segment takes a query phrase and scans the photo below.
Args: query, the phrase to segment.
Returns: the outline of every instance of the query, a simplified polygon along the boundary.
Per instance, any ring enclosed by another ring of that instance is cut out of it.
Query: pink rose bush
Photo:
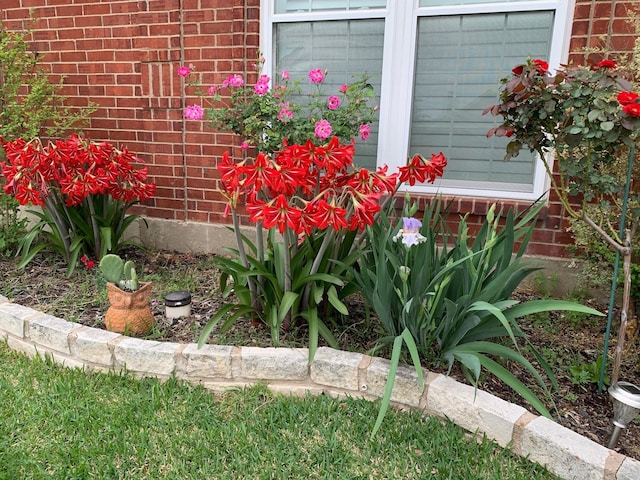
[[[373,105],[376,95],[367,75],[359,75],[351,84],[343,84],[335,91],[323,92],[329,72],[320,68],[311,69],[305,78],[293,80],[290,72],[282,69],[275,79],[261,72],[258,64],[257,82],[251,84],[240,74],[230,74],[218,85],[203,87],[194,77],[194,67],[180,67],[177,75],[187,78],[187,93],[193,89],[200,98],[198,102],[189,102],[183,113],[186,119],[194,121],[209,121],[213,128],[238,134],[243,145],[250,145],[260,152],[271,153],[279,151],[286,145],[305,144],[308,139],[320,146],[333,136],[348,144],[353,138],[364,142],[371,136],[371,125],[376,118],[377,106]],[[303,91],[306,83],[308,91]]]

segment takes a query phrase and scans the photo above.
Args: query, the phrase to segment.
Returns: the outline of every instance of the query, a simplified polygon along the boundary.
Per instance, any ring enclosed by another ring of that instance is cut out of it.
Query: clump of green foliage
[[[11,196],[2,193],[0,196],[0,256],[10,256],[14,253],[15,249],[26,229],[27,219],[19,217],[19,206],[17,201]]]
[[[52,83],[46,71],[37,65],[42,56],[30,48],[28,41],[31,31],[11,31],[0,23],[0,134],[6,141],[21,137],[29,139],[42,135],[51,137],[67,131],[73,127],[86,122],[87,116],[96,109],[91,103],[85,110],[64,105],[66,97],[58,95],[63,83],[63,78],[57,83]]]
[[[66,98],[58,94],[62,86],[63,78],[57,83],[52,83],[45,70],[37,66],[41,56],[30,48],[28,41],[32,30],[11,31],[0,22],[0,138],[10,141],[18,138],[31,139],[41,135],[53,137],[85,123],[89,115],[95,111],[95,105],[89,104],[86,108],[80,109],[64,105]],[[17,201],[0,190],[0,255],[11,255],[15,253],[18,241],[24,234],[27,221],[20,218]],[[0,149],[0,162],[5,153]],[[0,186],[4,185],[4,179],[0,176]]]

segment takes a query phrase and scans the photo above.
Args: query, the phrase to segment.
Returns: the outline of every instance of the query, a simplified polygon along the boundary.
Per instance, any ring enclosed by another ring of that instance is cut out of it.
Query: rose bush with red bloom
[[[26,235],[20,246],[23,257],[20,266],[24,267],[42,249],[51,248],[61,254],[69,264],[69,274],[73,271],[80,255],[88,254],[99,260],[107,251],[116,251],[130,242],[123,240],[124,231],[137,216],[125,214],[129,207],[154,195],[155,185],[147,182],[147,167],[135,168],[140,159],[126,148],[118,149],[106,142],[100,143],[90,142],[74,134],[67,139],[43,144],[38,138],[28,142],[20,138],[10,142],[1,142],[7,158],[1,164],[2,173],[7,180],[3,188],[6,193],[15,197],[21,205],[41,206],[43,211],[32,211],[40,220]],[[47,241],[33,245],[34,240],[42,234]]]
[[[229,325],[241,315],[252,315],[271,327],[273,341],[277,345],[281,327],[301,321],[308,322],[310,357],[314,354],[321,334],[329,344],[335,345],[335,340],[323,320],[338,314],[347,315],[347,309],[342,300],[354,290],[346,270],[359,259],[360,235],[366,227],[373,225],[382,209],[381,199],[392,199],[402,182],[433,182],[442,175],[447,162],[443,154],[433,155],[430,160],[416,155],[407,167],[402,167],[398,173],[388,174],[386,166],[375,171],[355,168],[353,162],[355,151],[354,142],[343,144],[334,136],[326,145],[316,145],[311,139],[302,144],[286,145],[272,156],[260,152],[256,158],[233,162],[226,153],[218,163],[224,194],[228,201],[228,210],[232,215],[238,248],[232,251],[238,259],[220,258],[218,264],[223,274],[223,284],[229,278],[233,278],[233,290],[240,304],[226,306],[212,318],[201,338],[202,343],[215,324],[227,315],[232,314]],[[256,243],[241,234],[238,210],[243,205],[249,218],[257,226]]]
[[[186,119],[209,122],[214,129],[232,132],[241,136],[244,143],[253,147],[256,151],[270,154],[281,149],[285,140],[290,144],[305,144],[310,138],[317,146],[334,136],[347,143],[358,137],[364,141],[370,136],[372,124],[377,112],[377,106],[373,105],[376,95],[367,75],[356,76],[353,82],[327,94],[323,92],[327,71],[317,68],[310,70],[305,78],[292,80],[289,71],[281,71],[278,80],[256,72],[257,82],[249,85],[241,75],[232,74],[219,85],[204,89],[199,86],[200,81],[187,82],[188,92],[193,91],[201,100],[202,105],[189,102],[183,113]],[[302,83],[308,86],[308,91],[303,92]],[[191,67],[189,76],[195,75]]]
[[[554,186],[568,213],[576,218],[581,217],[567,197],[581,194],[583,203],[602,198],[620,191],[622,187],[610,167],[621,151],[635,142],[640,128],[640,103],[625,73],[611,60],[606,59],[583,66],[563,66],[552,76],[545,61],[531,60],[514,68],[510,77],[502,80],[503,88],[500,94],[501,103],[489,107],[483,112],[501,116],[504,122],[486,134],[510,137],[505,160],[517,156],[523,147],[536,151],[544,162]],[[551,175],[551,167],[547,162],[547,156],[552,151],[561,176]]]

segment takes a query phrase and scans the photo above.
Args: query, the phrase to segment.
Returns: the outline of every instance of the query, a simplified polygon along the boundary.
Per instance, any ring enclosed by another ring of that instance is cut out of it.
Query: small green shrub
[[[61,78],[58,83],[52,83],[46,71],[38,66],[40,55],[31,50],[28,41],[32,31],[10,31],[0,22],[0,136],[7,140],[12,140],[19,137],[31,139],[41,135],[51,137],[56,136],[86,122],[88,116],[96,109],[90,102],[84,110],[65,105],[66,97],[58,95],[65,78]]]
[[[577,359],[573,364],[569,366],[569,373],[572,384],[581,386],[584,389],[586,385],[593,384],[598,384],[602,365],[603,357],[601,356],[593,362],[585,362]],[[606,385],[610,385],[610,378],[605,375],[604,384]]]
[[[26,231],[27,222],[27,218],[20,218],[19,205],[17,201],[8,195],[4,194],[0,194],[0,255],[5,256],[11,256],[16,253],[19,243]]]

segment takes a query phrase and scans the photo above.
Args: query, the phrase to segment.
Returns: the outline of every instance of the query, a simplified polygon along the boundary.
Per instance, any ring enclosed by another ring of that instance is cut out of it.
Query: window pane
[[[524,191],[532,188],[534,168],[533,156],[524,150],[517,158],[504,162],[506,139],[494,137],[487,139],[486,132],[498,122],[495,117],[481,115],[485,107],[498,102],[499,80],[507,75],[513,66],[524,61],[528,56],[547,59],[549,54],[553,20],[553,12],[544,11],[435,17],[421,17],[418,23],[418,41],[410,145],[410,154],[443,151],[449,160],[443,183],[450,185],[481,181],[484,189],[488,183],[512,185],[514,189]]]
[[[421,7],[441,6],[460,5],[472,4],[487,3],[501,3],[521,1],[523,0],[475,0],[420,0],[419,5]],[[543,1],[541,0],[528,0],[531,1]]]
[[[306,12],[328,10],[352,10],[357,9],[380,8],[386,7],[386,0],[276,0],[275,7],[275,13]]]
[[[384,19],[365,20],[279,23],[275,25],[275,57],[274,74],[283,70],[288,70],[292,80],[300,79],[303,86],[308,84],[307,71],[316,68],[329,70],[324,84],[324,92],[328,95],[338,92],[341,85],[352,82],[357,75],[366,73],[372,76],[371,81],[378,96],[374,101],[379,105],[380,80],[382,65]],[[378,131],[378,121],[371,126],[371,135],[366,142],[357,141],[356,146],[357,150],[356,161],[358,165],[374,169],[376,165],[376,158]]]

